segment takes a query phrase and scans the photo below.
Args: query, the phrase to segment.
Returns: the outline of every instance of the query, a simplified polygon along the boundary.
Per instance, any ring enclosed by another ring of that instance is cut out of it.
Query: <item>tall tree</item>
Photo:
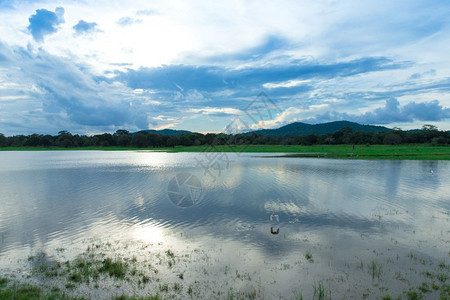
[[[5,134],[0,133],[0,147],[6,147],[7,145],[7,138],[3,135]]]

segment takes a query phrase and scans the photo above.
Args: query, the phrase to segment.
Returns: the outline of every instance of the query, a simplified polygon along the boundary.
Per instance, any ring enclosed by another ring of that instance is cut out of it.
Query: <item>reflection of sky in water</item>
[[[196,164],[195,158],[201,158],[201,153],[107,152],[62,151],[58,152],[0,152],[0,159],[0,254],[11,250],[48,244],[55,241],[66,242],[88,237],[98,237],[108,233],[115,233],[142,241],[156,242],[164,238],[164,232],[183,232],[194,238],[201,238],[204,243],[222,242],[224,248],[237,243],[265,259],[272,257],[286,257],[298,255],[298,250],[309,246],[305,240],[360,255],[363,247],[377,247],[389,240],[395,240],[406,249],[417,249],[436,258],[447,255],[449,239],[448,233],[450,202],[450,163],[442,161],[376,161],[299,158],[266,158],[245,154],[238,158],[234,156],[233,161],[215,180]],[[202,181],[202,200],[191,208],[177,208],[167,197],[168,182],[179,172],[190,172]],[[280,216],[280,235],[271,235],[269,215],[274,212]]]
[[[167,228],[190,228],[198,230],[205,234],[218,235],[227,238],[241,240],[243,233],[266,224],[271,212],[278,212],[285,230],[332,227],[349,229],[368,234],[400,227],[422,227],[416,222],[430,213],[440,214],[449,208],[449,162],[417,161],[359,161],[291,158],[264,158],[245,155],[241,158],[234,158],[228,169],[222,170],[220,176],[215,170],[216,180],[200,167],[195,166],[198,153],[175,154],[139,152],[76,152],[1,152],[1,228],[3,242],[1,248],[6,248],[15,243],[23,244],[32,243],[35,238],[47,240],[50,234],[57,232],[68,237],[76,236],[93,222],[113,215],[127,224],[150,219]],[[178,172],[192,172],[203,182],[203,197],[201,202],[190,208],[176,208],[167,198],[166,189],[169,181]],[[270,236],[257,235],[244,238],[246,243],[261,245],[261,239],[270,241]],[[382,217],[385,227],[380,229],[378,216]]]

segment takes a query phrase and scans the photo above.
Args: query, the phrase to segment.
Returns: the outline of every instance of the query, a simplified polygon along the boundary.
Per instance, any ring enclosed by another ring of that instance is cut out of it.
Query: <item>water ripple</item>
[[[349,230],[363,234],[381,234],[398,227],[407,230],[419,227],[429,214],[439,214],[448,207],[450,169],[448,163],[424,164],[420,162],[360,161],[290,158],[263,159],[244,155],[232,164],[215,180],[210,180],[203,170],[195,167],[195,154],[179,154],[132,152],[113,153],[103,152],[46,152],[29,154],[1,154],[1,161],[8,161],[15,155],[21,156],[18,164],[5,163],[0,170],[1,203],[0,212],[0,232],[1,236],[0,253],[29,245],[45,244],[55,240],[68,242],[92,236],[100,236],[107,232],[116,232],[125,235],[129,234],[130,228],[152,226],[170,231],[188,231],[225,240],[243,241],[250,247],[264,247],[270,250],[275,237],[269,231],[271,224],[269,217],[272,212],[279,215],[279,226],[283,235],[306,231],[326,232],[330,228],[338,230]],[[179,208],[169,200],[167,192],[169,180],[180,172],[189,172],[196,175],[202,183],[202,199],[191,207]],[[429,171],[430,167],[436,170],[432,175]],[[283,244],[288,250],[292,245]]]

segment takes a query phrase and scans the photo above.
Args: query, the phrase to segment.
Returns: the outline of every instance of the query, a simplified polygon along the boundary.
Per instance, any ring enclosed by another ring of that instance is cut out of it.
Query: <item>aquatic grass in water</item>
[[[380,279],[382,267],[380,264],[373,260],[372,260],[368,266],[369,266],[369,271],[372,276],[372,279],[375,279],[375,276],[378,279]]]
[[[216,297],[222,295],[230,299],[254,299],[265,296],[261,291],[253,287],[244,289],[229,289],[225,292],[219,287],[213,284],[202,287],[200,292],[198,288],[199,282],[189,284],[187,289],[183,289],[181,282],[167,282],[167,277],[163,276],[153,277],[149,274],[159,274],[149,267],[148,262],[129,259],[129,263],[123,263],[128,260],[117,257],[114,259],[105,254],[101,245],[96,252],[87,251],[77,256],[74,260],[63,263],[58,262],[54,265],[59,266],[58,275],[48,282],[52,286],[59,282],[64,283],[65,289],[45,286],[38,287],[17,282],[4,277],[0,278],[0,285],[3,295],[9,295],[13,292],[22,294],[29,298],[32,293],[35,297],[48,299],[48,295],[46,291],[51,290],[51,296],[57,299],[68,298],[72,296],[90,298],[79,293],[79,288],[83,286],[93,289],[100,289],[99,282],[107,278],[113,278],[117,286],[123,286],[135,282],[141,291],[143,284],[152,286],[148,291],[157,291],[171,298],[175,295],[204,298],[202,292],[210,289]],[[423,281],[420,285],[405,290],[404,294],[407,299],[420,299],[426,295],[434,295],[443,299],[447,299],[450,292],[448,284],[438,285],[440,281]],[[322,281],[312,284],[311,299],[330,299],[334,289],[326,287]],[[248,272],[241,272],[236,269],[235,275],[229,274],[228,279],[230,283],[237,279],[243,282],[249,282],[251,286],[257,282],[253,282]],[[367,265],[372,278],[378,277],[378,273],[382,266],[376,260],[372,260]],[[189,256],[189,260],[184,260],[182,264],[187,264],[184,270],[189,272],[193,276],[190,258],[199,261],[204,261],[204,257],[198,252],[193,251],[192,253],[199,253],[199,257]],[[124,277],[113,275],[117,274],[115,264],[130,270]],[[147,299],[146,296],[139,295],[131,296],[123,294],[120,299]],[[360,295],[364,299],[374,294],[373,290],[368,290]],[[427,277],[427,274],[433,274],[429,270],[421,273],[423,277],[432,280],[439,276]],[[180,278],[182,273],[172,273],[175,280],[185,280],[184,275]],[[161,263],[162,274],[171,269]],[[94,282],[90,281],[94,272],[100,275]],[[384,294],[382,299],[398,299],[389,295]],[[303,293],[294,293],[299,300],[303,298]],[[39,257],[50,257],[44,253],[40,253]],[[33,262],[29,261],[30,269],[34,268]],[[435,268],[442,270],[437,261]],[[291,270],[291,268],[282,269],[281,272]],[[163,249],[158,253],[165,253],[168,251]],[[160,295],[156,294],[155,298],[149,299],[159,299]],[[173,254],[173,259],[178,258]],[[183,255],[186,259],[189,255]],[[442,279],[448,280],[444,276]],[[41,276],[45,276],[44,272]],[[69,297],[63,295],[71,295]]]
[[[329,290],[325,290],[323,283],[319,282],[317,286],[314,282],[313,288],[314,290],[314,292],[313,299],[322,300],[332,299],[331,298],[331,291]]]
[[[114,277],[120,279],[124,278],[128,269],[128,265],[125,263],[117,259],[113,260],[110,258],[106,258],[104,261],[103,259],[102,266],[97,270],[102,273],[108,273],[110,277]]]
[[[72,288],[74,283],[90,283],[91,280],[98,281],[101,275],[106,275],[115,279],[124,279],[129,271],[129,265],[123,259],[109,257],[103,258],[104,254],[102,253],[95,253],[89,247],[87,251],[79,255],[72,261],[65,261],[64,263],[52,261],[49,261],[46,254],[42,252],[28,258],[28,260],[32,265],[32,272],[38,276],[51,277],[56,277],[60,275],[67,275],[68,286]]]
[[[312,263],[313,262],[314,262],[312,254],[309,252],[308,251],[305,255],[305,257],[308,261]]]
[[[69,296],[68,294],[61,292],[59,288],[54,287],[47,291],[45,291],[41,288],[33,285],[24,283],[20,283],[3,278],[0,278],[0,299],[28,300],[29,299],[49,299],[47,300],[56,299],[70,299],[74,300],[79,299],[85,299],[82,297],[77,297]]]

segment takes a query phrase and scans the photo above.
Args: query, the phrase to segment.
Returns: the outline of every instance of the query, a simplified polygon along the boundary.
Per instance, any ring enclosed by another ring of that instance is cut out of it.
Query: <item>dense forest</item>
[[[313,134],[293,136],[266,136],[256,133],[246,133],[233,135],[217,134],[184,133],[176,135],[164,135],[153,132],[141,131],[133,134],[126,130],[117,130],[114,134],[106,133],[91,136],[72,134],[67,131],[60,131],[57,136],[36,134],[26,135],[6,136],[0,133],[0,147],[61,147],[65,148],[88,147],[129,147],[148,148],[202,145],[224,145],[228,144],[235,145],[247,144],[258,145],[307,145],[326,144],[330,145],[337,144],[383,144],[387,145],[410,144],[448,145],[450,141],[450,131],[441,131],[432,125],[424,125],[421,130],[404,131],[397,129],[387,132],[371,132],[355,131],[351,128],[345,127],[333,133],[327,134]]]

